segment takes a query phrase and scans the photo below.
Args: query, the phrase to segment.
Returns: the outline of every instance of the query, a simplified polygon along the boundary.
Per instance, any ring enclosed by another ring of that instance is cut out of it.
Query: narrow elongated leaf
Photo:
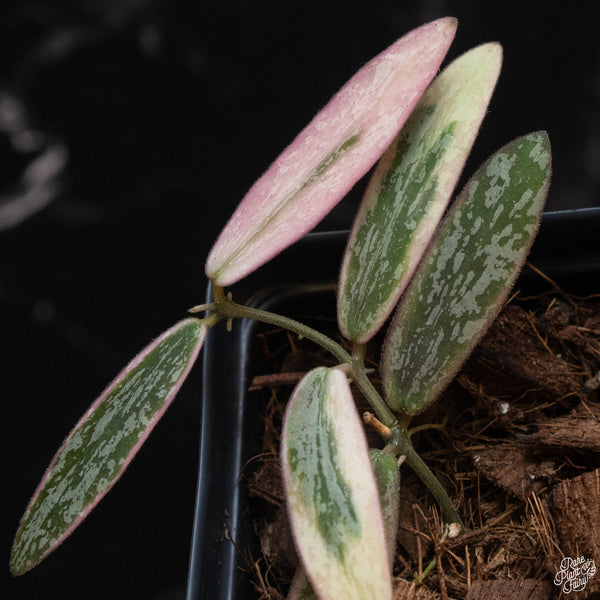
[[[389,329],[383,351],[381,368],[387,402],[395,410],[411,414],[419,413],[434,400],[453,377],[499,311],[516,279],[536,234],[549,185],[551,169],[550,145],[546,132],[537,132],[511,142],[496,153],[478,170],[459,196],[404,295]]]
[[[283,426],[281,455],[287,504],[294,538],[310,582],[320,599],[377,600],[391,599],[392,590],[386,538],[376,482],[374,477],[365,436],[345,375],[340,370],[319,368],[310,372],[298,385],[288,405]]]
[[[57,547],[80,523],[116,482],[146,439],[176,394],[195,361],[205,336],[206,328],[200,319],[191,318],[180,322],[165,332],[147,347],[125,368],[92,405],[67,438],[51,462],[22,519],[14,541],[11,558],[11,573],[20,575],[32,568]]]
[[[249,190],[219,237],[207,260],[206,273],[218,286],[229,285],[256,269],[313,228],[373,165],[399,130],[437,70],[455,34],[456,19],[444,18],[414,29],[360,69],[315,117]]]
[[[396,458],[377,449],[370,449],[369,454],[378,490],[387,543],[389,565],[391,570],[393,564],[399,519],[399,492],[400,478]],[[319,600],[306,574],[304,567],[300,563],[293,580],[288,595],[288,600]]]
[[[364,342],[374,335],[392,311],[424,252],[447,205],[486,111],[500,71],[502,52],[500,44],[490,43],[471,50],[454,61],[433,81],[397,138],[382,158],[369,184],[353,226],[346,251],[340,277],[338,308],[338,323],[346,338]]]

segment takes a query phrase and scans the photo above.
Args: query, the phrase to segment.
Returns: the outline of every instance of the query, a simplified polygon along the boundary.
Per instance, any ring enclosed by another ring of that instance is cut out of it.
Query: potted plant
[[[501,50],[499,44],[484,44],[461,56],[434,78],[454,35],[457,21],[449,18],[437,20],[409,33],[361,69],[302,132],[249,191],[211,251],[206,268],[214,297],[190,311],[206,317],[192,316],[174,325],[144,349],[113,381],[74,428],[54,458],[25,513],[15,539],[10,565],[14,575],[27,572],[60,544],[116,482],[179,390],[205,342],[207,332],[222,321],[229,327],[234,318],[252,319],[287,329],[324,347],[340,364],[311,370],[296,387],[283,422],[281,455],[288,511],[301,561],[289,597],[321,597],[392,598],[391,562],[398,519],[398,463],[407,461],[440,505],[451,538],[458,536],[464,526],[450,496],[411,444],[409,424],[413,416],[430,407],[450,381],[500,310],[525,259],[537,229],[550,180],[550,149],[546,133],[534,132],[505,145],[478,169],[448,212],[446,208],[485,113],[500,70]],[[378,160],[344,253],[338,296],[338,322],[348,347],[298,321],[234,301],[224,288],[233,285],[307,233]],[[375,388],[364,362],[367,342],[375,337],[394,311],[381,358],[382,391]],[[351,379],[374,411],[367,419],[381,437],[381,447],[369,450],[349,385]],[[216,422],[207,440],[240,423],[242,413],[233,405],[229,421]],[[215,455],[202,459],[203,488],[211,471],[205,460],[222,460]],[[196,523],[196,539],[208,540],[201,517]],[[221,465],[235,472],[240,463],[225,461]],[[208,427],[213,415],[207,412],[203,418]]]
[[[260,579],[252,567],[263,559],[259,535],[251,522],[252,515],[261,523],[263,516],[256,516],[258,501],[252,497],[249,481],[261,474],[251,475],[253,462],[264,454],[265,419],[273,385],[285,399],[294,383],[274,377],[260,389],[248,392],[254,377],[277,371],[282,359],[268,362],[261,347],[261,326],[253,321],[236,321],[229,333],[223,328],[213,328],[208,334],[204,350],[204,375],[201,456],[187,598],[263,598],[257,589]],[[235,285],[235,296],[245,304],[286,315],[301,315],[304,322],[311,317],[320,322],[326,314],[335,328],[335,286],[348,232],[312,233],[248,278]],[[600,262],[595,243],[600,227],[600,209],[546,212],[529,258],[530,263],[566,290],[584,296],[596,292]],[[551,285],[531,268],[525,268],[515,287],[524,296],[542,294],[552,289]],[[268,344],[277,350],[280,340]],[[209,287],[206,295],[209,301],[212,293]],[[263,565],[262,574],[270,568]]]

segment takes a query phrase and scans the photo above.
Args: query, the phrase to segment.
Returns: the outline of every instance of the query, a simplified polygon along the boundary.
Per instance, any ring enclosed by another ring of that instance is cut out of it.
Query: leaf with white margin
[[[364,343],[378,331],[392,311],[416,268],[448,204],[485,114],[500,71],[503,48],[497,43],[488,43],[472,49],[455,60],[438,75],[422,97],[400,134],[381,159],[371,179],[354,222],[341,269],[338,302],[338,323],[343,334],[349,339]]]
[[[411,31],[361,68],[340,90],[254,184],[239,205],[212,248],[206,264],[206,274],[218,286],[230,285],[253,271],[299,239],[322,220],[379,158],[400,129],[441,64],[456,31],[456,19],[449,17],[436,20]]]
[[[365,435],[345,374],[339,369],[317,368],[308,373],[297,386],[288,404],[284,418],[281,453],[284,487],[293,535],[306,572],[320,600],[392,600],[391,572],[380,502]]]
[[[369,454],[377,485],[386,535],[389,565],[391,570],[393,564],[399,519],[399,495],[400,477],[396,457],[376,449],[370,449]],[[296,572],[288,593],[288,600],[318,600],[318,599],[301,563]]]
[[[129,363],[91,406],[69,435],[53,459],[29,504],[19,526],[13,545],[10,564],[13,575],[20,575],[34,567],[67,538],[118,480],[172,401],[189,372],[198,355],[206,333],[206,326],[201,319],[189,318],[174,325],[149,345]]]
[[[466,186],[450,210],[401,300],[388,331],[382,354],[381,370],[386,400],[393,410],[411,414],[419,413],[434,401],[451,380],[497,315],[516,280],[537,232],[550,181],[551,169],[550,144],[546,132],[536,132],[517,139],[500,149],[481,166]]]

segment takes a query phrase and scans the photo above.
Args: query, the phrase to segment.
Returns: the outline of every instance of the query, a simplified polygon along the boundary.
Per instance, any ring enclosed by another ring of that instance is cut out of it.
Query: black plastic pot
[[[247,496],[239,477],[246,462],[260,450],[264,404],[254,391],[251,399],[246,392],[252,374],[251,367],[254,356],[256,324],[244,321],[235,324],[228,334],[223,326],[210,329],[204,348],[204,381],[199,476],[187,595],[187,600],[249,600],[257,597],[252,587],[240,551],[258,546],[246,514]],[[347,232],[311,234],[246,280],[232,288],[236,301],[283,314],[335,314],[335,287]],[[528,260],[563,288],[573,293],[587,293],[600,287],[600,209],[545,213],[540,231]],[[532,294],[548,288],[550,284],[526,267],[518,282],[518,288]]]

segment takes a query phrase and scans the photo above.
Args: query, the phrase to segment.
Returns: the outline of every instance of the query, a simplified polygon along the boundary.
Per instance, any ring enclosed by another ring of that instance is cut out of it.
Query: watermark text
[[[554,581],[555,585],[562,587],[563,593],[567,594],[574,592],[582,591],[586,586],[590,578],[594,576],[596,572],[596,567],[593,559],[587,559],[583,556],[575,558],[566,557],[560,562],[560,567],[555,576]]]

